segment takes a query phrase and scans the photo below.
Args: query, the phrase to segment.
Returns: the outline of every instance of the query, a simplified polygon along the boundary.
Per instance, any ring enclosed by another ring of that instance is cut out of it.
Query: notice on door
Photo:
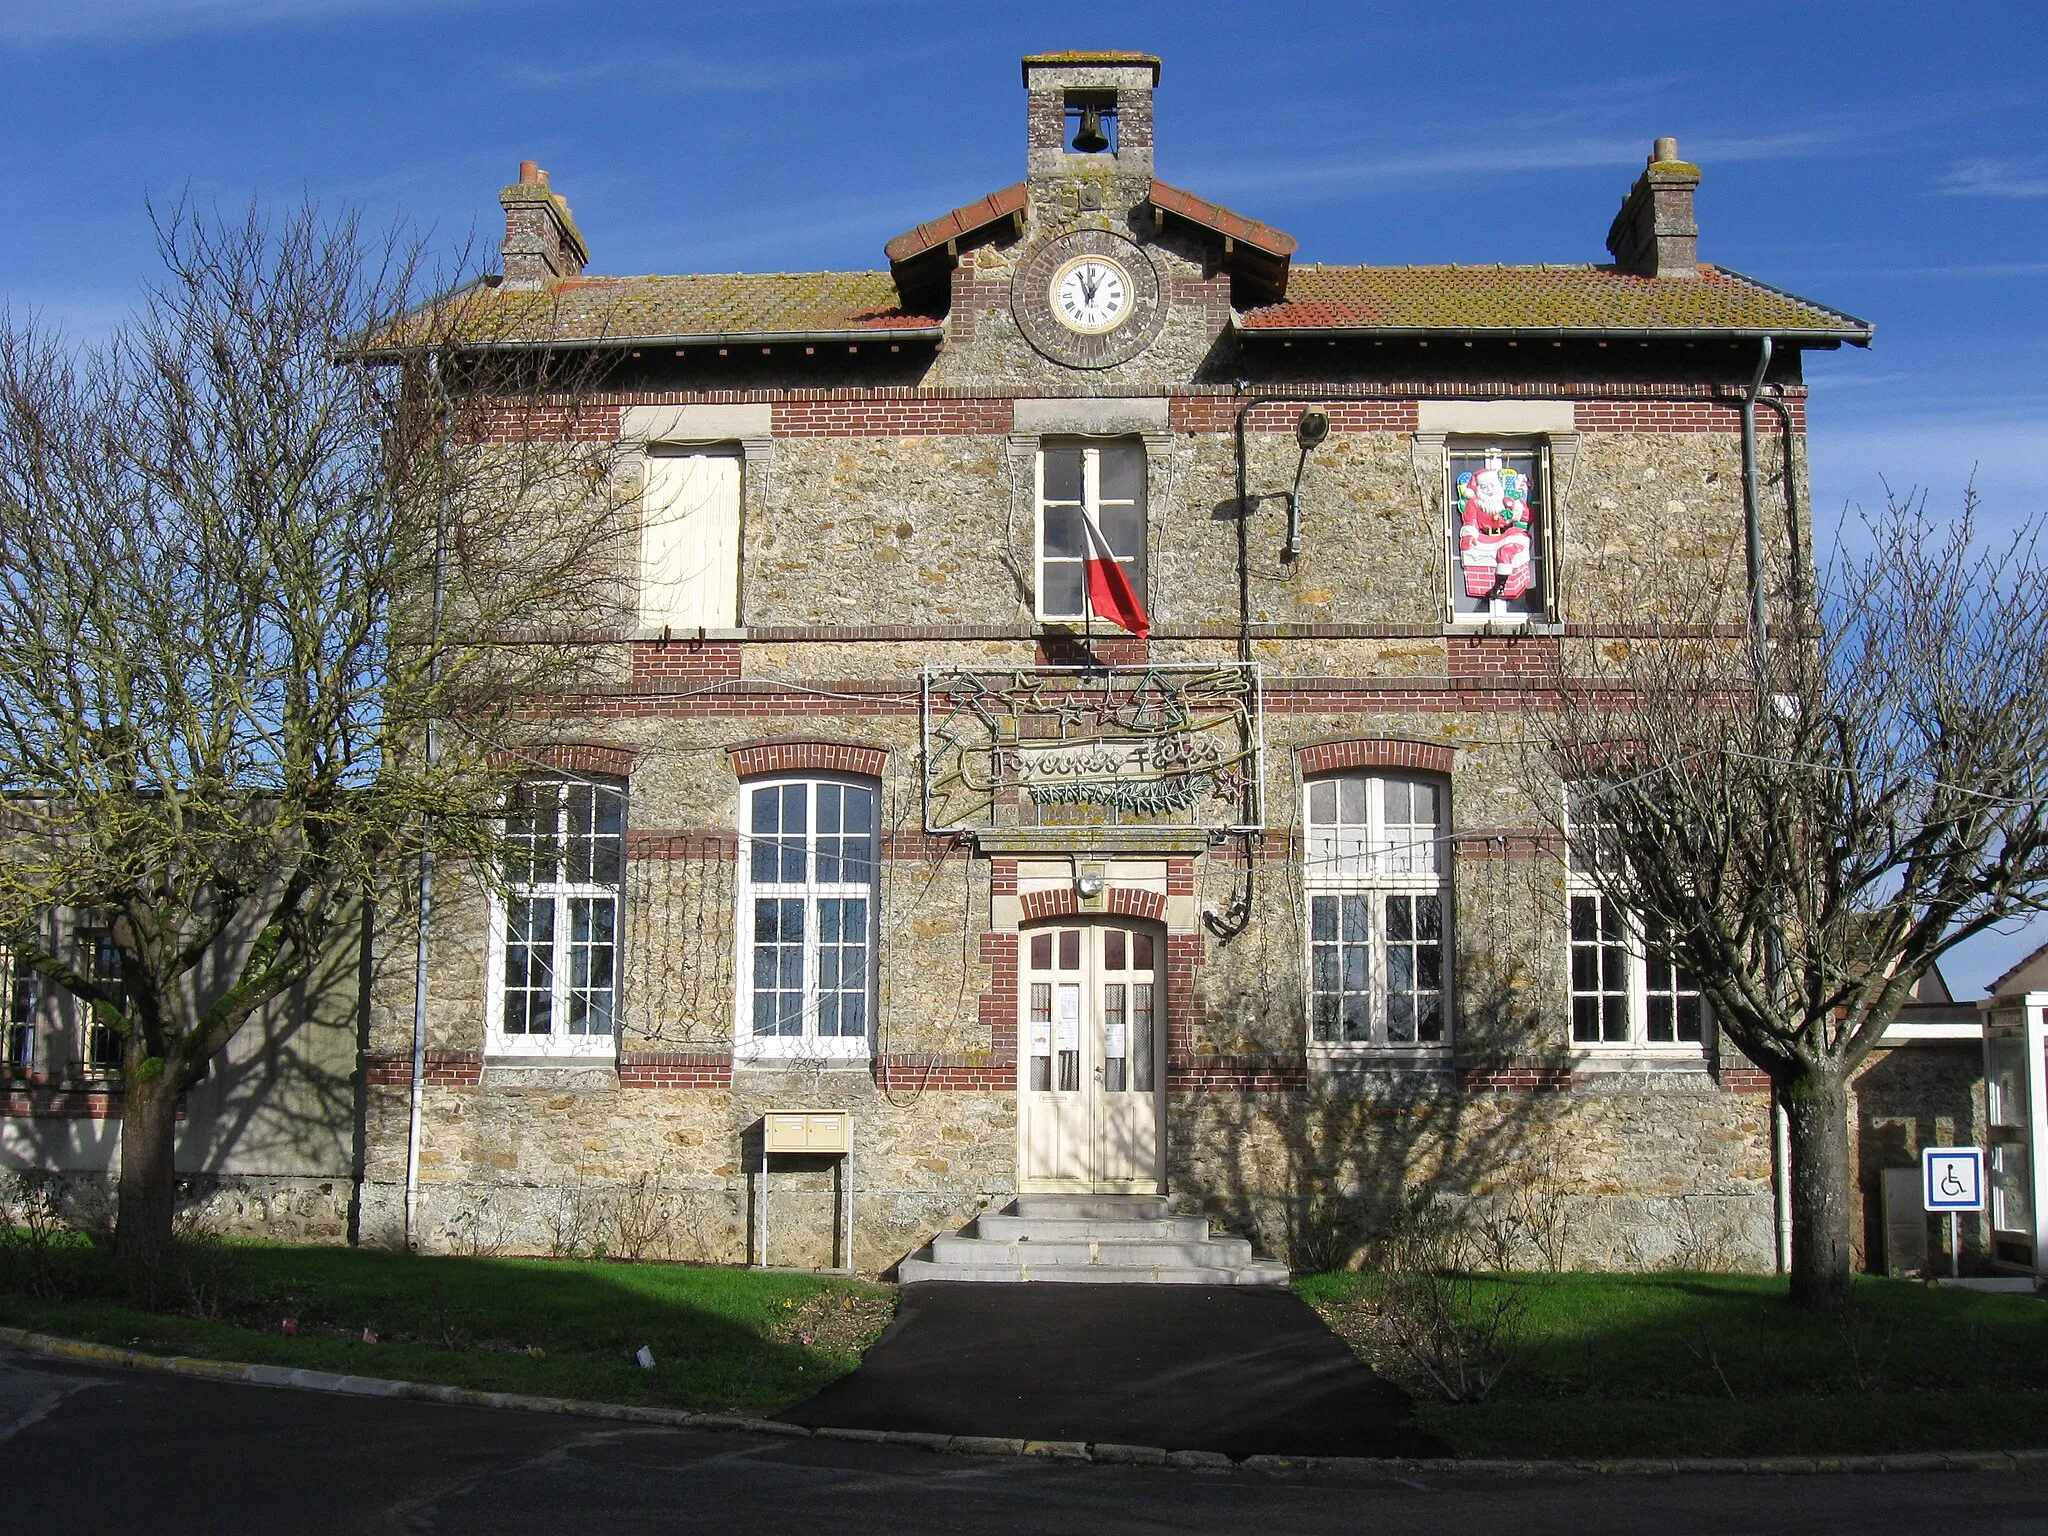
[[[1064,985],[1059,988],[1058,1046],[1061,1051],[1078,1051],[1080,1031],[1080,990],[1078,986]]]

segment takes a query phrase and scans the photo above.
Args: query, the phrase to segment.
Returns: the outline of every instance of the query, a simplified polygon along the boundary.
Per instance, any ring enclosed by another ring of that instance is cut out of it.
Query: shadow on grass
[[[1783,1279],[1757,1276],[1569,1274],[1558,1276],[1488,1276],[1480,1286],[1521,1288],[1528,1299],[1529,1328],[1523,1354],[1486,1404],[1454,1406],[1418,1397],[1418,1421],[1466,1454],[1542,1456],[1670,1456],[1864,1453],[2048,1446],[2048,1305],[2032,1297],[1959,1291],[1875,1278],[1858,1279],[1851,1308],[1837,1316],[1815,1316],[1789,1307]],[[1374,1276],[1338,1274],[1303,1277],[1301,1292],[1370,1359]]]
[[[499,1390],[691,1409],[770,1410],[809,1394],[856,1366],[861,1351],[886,1322],[891,1293],[880,1287],[820,1278],[690,1266],[420,1256],[352,1249],[222,1244],[189,1249],[149,1309],[123,1294],[99,1254],[80,1247],[66,1254],[54,1300],[0,1289],[0,1322],[158,1353],[179,1353]],[[633,1357],[645,1346],[657,1364],[644,1370]]]

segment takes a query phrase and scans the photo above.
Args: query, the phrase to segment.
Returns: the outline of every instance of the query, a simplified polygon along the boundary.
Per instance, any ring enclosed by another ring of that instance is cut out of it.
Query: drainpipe
[[[1741,460],[1750,609],[1750,634],[1759,687],[1763,685],[1768,636],[1767,593],[1765,582],[1761,509],[1758,489],[1755,410],[1773,354],[1773,338],[1764,336],[1754,377],[1741,402]],[[1790,1178],[1789,1118],[1775,1079],[1772,1090],[1772,1124],[1775,1255],[1777,1273],[1787,1273],[1790,1269],[1792,1220]],[[1775,929],[1766,935],[1767,984],[1774,1002],[1779,997],[1783,962]],[[1798,557],[1796,547],[1791,554],[1796,568]]]
[[[431,818],[423,824],[417,883],[417,919],[411,1081],[405,1186],[404,1237],[407,1250],[416,1250],[427,1015],[430,924],[435,863],[431,843]],[[446,493],[445,479],[437,494],[431,606],[431,642],[436,648],[444,611],[445,591],[446,521],[442,499]],[[430,711],[424,730],[423,749],[429,768],[437,758],[438,741]],[[430,360],[429,371],[437,397],[440,393],[438,361]],[[445,457],[448,422],[444,408],[440,449]],[[438,650],[429,657],[430,678],[438,675]]]

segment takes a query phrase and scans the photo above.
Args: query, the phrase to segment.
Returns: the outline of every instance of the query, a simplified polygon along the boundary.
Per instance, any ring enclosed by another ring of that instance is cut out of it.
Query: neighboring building
[[[202,1213],[215,1227],[287,1239],[341,1241],[353,1233],[361,1089],[359,1071],[363,945],[343,945],[315,975],[251,1018],[186,1097],[175,1150],[184,1208]],[[111,1224],[120,1139],[119,1042],[66,992],[42,984],[0,944],[0,994],[8,1010],[0,1026],[0,1178],[29,1169],[60,1177],[69,1215],[88,1227]],[[122,961],[105,916],[89,910],[49,915],[43,940],[95,982],[119,982]],[[192,977],[203,993],[220,985],[210,964]],[[12,1193],[0,1181],[0,1202]]]
[[[2031,1272],[2039,1283],[2048,1282],[2048,1160],[2042,1152],[2048,1141],[2048,946],[2043,945],[1993,983],[1981,1007],[1984,1030],[1983,1072],[1986,1082],[1986,1136],[1970,1139],[1989,1147],[1989,1219],[1992,1257],[1999,1267]]]

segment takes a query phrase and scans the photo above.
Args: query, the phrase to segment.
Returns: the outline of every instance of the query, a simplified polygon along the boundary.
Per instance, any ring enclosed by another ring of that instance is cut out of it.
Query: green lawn
[[[1786,1305],[1781,1279],[1713,1274],[1506,1276],[1477,1281],[1479,1298],[1514,1287],[1528,1304],[1524,1351],[1484,1404],[1446,1404],[1390,1350],[1376,1311],[1381,1282],[1366,1274],[1302,1276],[1296,1287],[1364,1359],[1415,1392],[1418,1421],[1465,1455],[1559,1457],[1769,1455],[2048,1447],[2048,1302],[2025,1296],[1982,1294],[1875,1278],[1858,1279],[1852,1311],[1836,1320],[1799,1314]]]
[[[332,1247],[291,1247],[235,1243],[207,1247],[154,1311],[122,1302],[97,1256],[81,1250],[66,1256],[64,1299],[46,1300],[0,1288],[0,1323],[162,1354],[184,1354],[497,1390],[703,1410],[771,1411],[809,1395],[853,1367],[894,1309],[888,1287],[799,1275],[679,1265],[435,1257]],[[643,1344],[652,1350],[657,1368],[642,1370],[632,1356]]]

